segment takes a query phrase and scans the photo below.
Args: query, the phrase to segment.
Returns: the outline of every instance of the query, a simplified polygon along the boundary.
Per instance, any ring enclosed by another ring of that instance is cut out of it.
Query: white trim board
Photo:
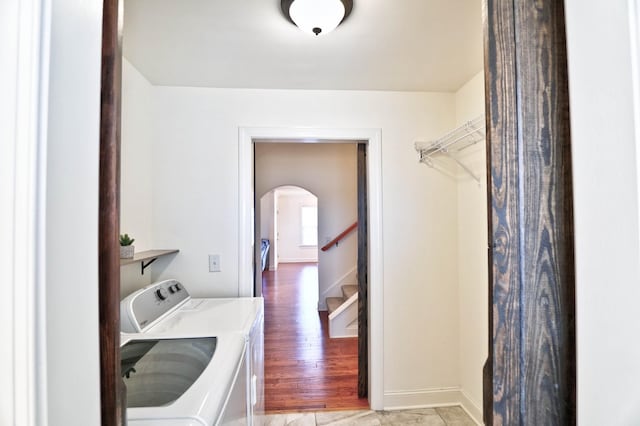
[[[461,389],[460,391],[461,397],[461,406],[477,424],[481,425],[483,422],[483,415],[482,408],[475,403],[468,395],[465,391]]]
[[[318,259],[315,257],[311,258],[281,258],[278,260],[278,264],[295,263],[318,263]]]
[[[381,129],[294,128],[239,127],[239,296],[253,296],[254,217],[253,158],[253,143],[293,142],[298,143],[342,143],[349,141],[367,143],[367,154],[369,225],[369,401],[372,409],[379,410],[383,408],[384,401],[383,372],[383,259],[382,220],[382,170]]]
[[[0,26],[3,30],[0,39],[0,68],[7,72],[0,84],[0,151],[0,233],[3,237],[3,243],[0,247],[0,266],[6,282],[0,304],[0,339],[5,346],[0,353],[0,362],[5,372],[0,383],[0,424],[33,425],[47,425],[47,402],[45,280],[45,235],[46,171],[50,22],[50,2],[46,0],[9,0],[1,5]]]
[[[631,58],[634,95],[634,116],[635,134],[636,156],[636,167],[637,181],[640,182],[640,0],[629,0],[629,14],[631,42],[631,50],[630,54]],[[637,185],[638,199],[638,210],[640,213],[640,184]]]
[[[460,387],[449,387],[451,388],[421,389],[409,391],[393,391],[385,392],[384,397],[384,410],[392,411],[397,410],[425,408],[431,408],[451,406],[460,406],[472,419],[477,425],[482,425],[482,410],[470,400],[465,392]]]

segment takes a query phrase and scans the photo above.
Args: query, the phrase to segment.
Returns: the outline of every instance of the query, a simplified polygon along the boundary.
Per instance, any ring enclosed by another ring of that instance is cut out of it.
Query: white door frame
[[[0,247],[0,269],[4,279],[3,293],[0,299],[0,339],[4,348],[0,352],[0,364],[2,371],[0,382],[0,424],[32,425],[47,425],[45,286],[45,258],[46,149],[50,31],[50,2],[46,0],[7,0],[0,3],[0,67],[5,73],[0,81],[0,204],[0,233],[2,240]]]
[[[636,167],[637,182],[640,182],[640,0],[629,0],[629,12],[631,43],[631,64],[632,66],[631,73],[633,81],[634,95],[634,114],[635,134],[636,156]],[[640,213],[640,184],[637,185],[638,201],[638,210]]]
[[[367,172],[368,186],[369,234],[369,402],[373,410],[383,410],[383,249],[382,226],[382,168],[381,129],[281,128],[239,127],[239,296],[253,296],[254,225],[253,144],[274,142],[321,143],[356,141],[367,143]]]

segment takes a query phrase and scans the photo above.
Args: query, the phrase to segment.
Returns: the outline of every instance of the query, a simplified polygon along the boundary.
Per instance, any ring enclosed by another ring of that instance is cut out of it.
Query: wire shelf
[[[480,178],[468,167],[457,158],[457,154],[469,147],[485,139],[485,125],[484,114],[467,122],[437,139],[429,142],[415,142],[415,148],[418,152],[420,157],[419,161],[431,167],[435,167],[435,158],[440,155],[444,155],[450,158],[464,170],[480,185]]]

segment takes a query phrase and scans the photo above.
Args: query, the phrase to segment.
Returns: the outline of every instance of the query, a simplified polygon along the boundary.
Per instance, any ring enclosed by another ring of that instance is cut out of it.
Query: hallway
[[[357,338],[328,339],[327,312],[317,312],[317,263],[280,264],[275,272],[263,271],[263,295],[265,299],[265,408],[268,413],[278,412],[365,409],[369,407],[367,399],[357,399]]]

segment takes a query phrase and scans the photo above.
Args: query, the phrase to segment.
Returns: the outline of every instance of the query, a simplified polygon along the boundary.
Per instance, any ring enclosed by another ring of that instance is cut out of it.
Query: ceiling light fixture
[[[305,32],[317,35],[328,33],[333,30],[349,16],[353,7],[353,0],[281,0],[281,5],[282,11],[286,18]]]

